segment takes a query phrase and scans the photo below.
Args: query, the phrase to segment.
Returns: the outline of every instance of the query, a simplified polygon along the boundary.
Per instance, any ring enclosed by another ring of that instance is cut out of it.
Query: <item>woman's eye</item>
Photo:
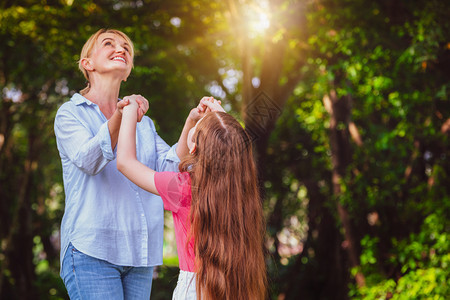
[[[104,46],[105,44],[105,46],[109,46],[113,44],[110,42],[105,42]]]

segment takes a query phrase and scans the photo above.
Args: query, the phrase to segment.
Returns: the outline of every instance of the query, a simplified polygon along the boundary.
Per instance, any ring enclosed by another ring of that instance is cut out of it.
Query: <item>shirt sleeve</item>
[[[60,109],[55,118],[55,124],[54,128],[59,151],[61,155],[66,156],[75,165],[84,172],[90,175],[97,175],[115,156],[111,146],[111,140],[107,122],[103,123],[96,134],[94,136],[88,126],[80,120],[68,109]]]
[[[155,185],[163,201],[164,205],[164,209],[177,213],[180,207],[186,206],[190,204],[191,193],[190,186],[190,178],[188,173],[170,172],[157,172],[154,179],[155,181]]]

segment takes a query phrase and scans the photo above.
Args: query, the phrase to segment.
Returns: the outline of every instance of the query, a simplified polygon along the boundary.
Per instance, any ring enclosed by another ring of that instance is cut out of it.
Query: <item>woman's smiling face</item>
[[[89,58],[94,69],[96,71],[100,73],[107,72],[119,72],[123,78],[121,79],[126,80],[131,71],[133,63],[133,59],[131,51],[131,45],[129,45],[125,39],[118,35],[113,33],[103,33],[97,39],[94,50]]]

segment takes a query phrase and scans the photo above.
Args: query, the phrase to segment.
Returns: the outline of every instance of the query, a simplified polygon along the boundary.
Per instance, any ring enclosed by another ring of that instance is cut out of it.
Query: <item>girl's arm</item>
[[[187,137],[189,132],[192,127],[194,127],[199,118],[195,118],[199,115],[203,113],[202,112],[200,108],[196,107],[197,108],[192,109],[187,118],[181,134],[179,138],[176,150],[177,155],[180,160],[185,156],[188,154],[189,150],[187,146]]]
[[[122,116],[123,107],[127,105],[129,101],[127,100],[122,100],[117,103],[117,108],[112,116],[108,121],[108,128],[110,136],[111,142],[111,146],[112,150],[114,150],[117,144],[118,139],[118,135],[120,127]]]
[[[125,98],[117,103],[117,108],[112,116],[108,121],[108,127],[110,135],[111,141],[111,146],[113,151],[116,146],[118,141],[118,137],[122,116],[123,108],[130,103],[129,98],[134,97],[132,98],[136,100],[139,107],[138,110],[138,121],[139,123],[147,111],[149,107],[148,100],[140,95],[133,95]]]
[[[177,147],[176,152],[179,159],[181,159],[190,152],[187,146],[187,137],[190,130],[198,121],[200,119],[209,111],[208,106],[204,105],[208,102],[213,102],[221,103],[212,97],[203,97],[200,101],[199,105],[195,108],[191,110],[187,118],[181,134],[179,138]]]
[[[129,105],[123,108],[122,119],[119,133],[117,149],[117,169],[131,181],[143,189],[156,195],[159,195],[155,185],[154,177],[156,172],[137,160],[136,153],[136,125],[138,117],[138,113],[137,112],[139,107],[137,103],[131,100]]]

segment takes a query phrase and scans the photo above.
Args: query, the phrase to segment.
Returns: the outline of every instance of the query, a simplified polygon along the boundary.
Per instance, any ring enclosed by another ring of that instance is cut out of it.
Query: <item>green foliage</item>
[[[269,149],[274,148],[268,169],[277,170],[287,165],[285,176],[296,178],[307,187],[315,180],[325,201],[320,219],[311,209],[308,214],[310,230],[304,244],[307,248],[287,266],[280,266],[280,281],[289,281],[292,272],[284,277],[285,268],[299,272],[292,280],[292,285],[297,284],[298,295],[307,295],[315,284],[327,285],[327,281],[319,277],[303,287],[299,282],[305,282],[306,272],[313,277],[314,271],[323,272],[325,257],[316,260],[320,250],[320,234],[331,234],[320,229],[320,222],[324,222],[327,210],[331,210],[335,224],[340,224],[335,203],[339,202],[348,210],[360,251],[359,265],[350,272],[353,279],[359,271],[365,276],[365,286],[351,285],[348,296],[371,299],[411,299],[430,298],[443,299],[448,293],[448,273],[444,267],[448,260],[448,247],[439,243],[429,248],[426,241],[417,241],[418,237],[428,231],[430,224],[447,224],[449,209],[448,202],[449,188],[443,179],[449,177],[448,146],[448,134],[442,134],[442,125],[449,117],[448,89],[449,73],[445,66],[449,56],[448,45],[449,22],[443,16],[450,11],[440,1],[417,1],[399,4],[376,1],[321,1],[311,5],[307,13],[310,51],[303,71],[303,81],[297,85],[273,135]],[[359,147],[347,124],[339,124],[337,128],[345,133],[356,142],[351,144],[351,160],[340,183],[341,193],[337,199],[333,199],[330,173],[333,166],[330,150],[328,113],[323,106],[323,98],[333,90],[338,97],[351,97],[351,120],[356,126],[362,143]],[[286,186],[278,187],[271,184],[269,196],[287,199]],[[436,233],[448,244],[448,225]],[[435,263],[427,262],[431,257],[421,255],[423,248],[434,253]],[[309,204],[318,197],[313,190],[308,188]],[[281,219],[289,216],[293,211],[287,208],[281,210]],[[286,286],[286,299],[296,299]],[[283,173],[270,171],[270,178],[277,178]],[[399,257],[410,258],[400,261]],[[327,247],[333,247],[330,240]]]
[[[384,276],[370,269],[369,265],[374,265],[376,261],[374,253],[374,246],[376,239],[371,240],[368,236],[362,240],[362,245],[364,250],[361,256],[361,264],[366,269],[367,277],[367,287],[358,289],[354,286],[351,292],[354,298],[363,299],[446,299],[450,292],[450,277],[449,266],[450,260],[449,225],[448,221],[441,223],[443,216],[438,213],[432,213],[424,221],[420,231],[417,234],[413,233],[409,237],[402,240],[393,239],[392,244],[393,245],[392,252],[389,257],[389,263],[395,265],[400,271],[398,278],[394,279]],[[448,206],[448,199],[446,201]]]

